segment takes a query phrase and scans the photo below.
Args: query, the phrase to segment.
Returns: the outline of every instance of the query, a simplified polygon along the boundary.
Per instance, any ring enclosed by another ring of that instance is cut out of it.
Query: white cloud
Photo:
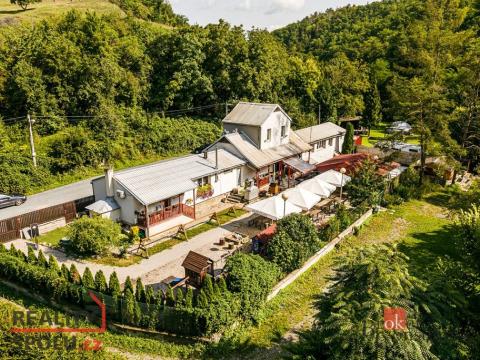
[[[244,10],[246,11],[251,10],[252,6],[252,4],[251,0],[242,0],[244,1],[240,1],[235,7],[235,9],[240,10]]]
[[[305,0],[273,0],[270,7],[266,12],[266,14],[272,14],[284,11],[295,11],[299,10],[303,8],[305,4]]]

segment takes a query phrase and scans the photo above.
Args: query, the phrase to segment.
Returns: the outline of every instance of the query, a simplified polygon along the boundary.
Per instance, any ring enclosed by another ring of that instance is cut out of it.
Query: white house
[[[245,161],[223,150],[218,150],[176,158],[115,172],[111,169],[106,170],[106,175],[93,180],[92,184],[96,202],[90,206],[94,209],[105,203],[105,198],[115,211],[102,214],[130,225],[139,225],[150,236],[176,226],[190,222],[209,205],[203,203],[210,199],[221,197],[240,185],[242,169]],[[116,209],[115,204],[119,205],[120,213]]]
[[[312,150],[308,153],[304,153],[302,156],[303,160],[307,161],[313,164],[317,164],[332,158],[336,154],[341,152],[345,136],[346,130],[341,127],[330,122],[326,122],[318,125],[298,130],[295,132],[300,138],[311,146]]]
[[[90,214],[111,218],[130,225],[139,225],[150,236],[212,213],[215,205],[234,189],[242,186],[251,179],[259,188],[266,187],[273,183],[289,187],[291,179],[300,174],[305,174],[315,169],[314,159],[331,158],[341,148],[345,131],[336,125],[328,123],[297,131],[291,131],[291,119],[279,105],[240,102],[223,120],[224,135],[202,153],[167,160],[115,172],[111,169],[106,170],[105,175],[92,181],[96,202],[89,207]]]

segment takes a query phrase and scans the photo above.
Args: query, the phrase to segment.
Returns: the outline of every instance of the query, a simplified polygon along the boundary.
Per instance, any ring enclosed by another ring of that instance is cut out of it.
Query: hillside
[[[0,0],[0,24],[11,24],[20,21],[34,21],[48,17],[61,15],[73,9],[83,12],[90,11],[94,11],[100,14],[113,13],[124,16],[125,12],[120,9],[120,7],[107,0],[44,0],[40,3],[33,4],[28,7],[26,11],[23,11],[18,5],[10,3],[10,0]]]
[[[11,4],[9,0],[0,0],[0,25],[5,24],[14,24],[20,21],[32,22],[41,19],[51,18],[52,16],[59,17],[71,10],[76,10],[82,13],[87,11],[96,13],[100,15],[105,14],[114,14],[123,17],[129,15],[135,18],[154,22],[166,25],[182,25],[187,23],[187,19],[174,13],[170,4],[162,0],[157,1],[145,0],[132,0],[130,1],[122,0],[43,0],[42,2],[30,4],[25,11],[15,4]]]

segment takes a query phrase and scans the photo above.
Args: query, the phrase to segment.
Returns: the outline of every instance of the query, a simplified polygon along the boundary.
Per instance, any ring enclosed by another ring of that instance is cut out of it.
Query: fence
[[[294,271],[288,275],[283,279],[275,286],[267,297],[267,302],[273,298],[283,289],[289,285],[293,282],[304,273],[317,262],[321,258],[333,250],[337,244],[345,238],[353,233],[355,228],[360,226],[373,214],[372,210],[370,210],[365,213],[357,220],[320,250],[307,261],[301,268]]]
[[[31,226],[31,224],[40,224],[64,217],[67,223],[75,219],[77,211],[75,201],[53,206],[28,213],[0,221],[0,243],[16,239],[21,237],[21,229]]]

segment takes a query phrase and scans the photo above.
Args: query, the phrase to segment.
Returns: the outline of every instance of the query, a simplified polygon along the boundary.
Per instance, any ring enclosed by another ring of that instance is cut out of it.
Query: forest
[[[129,16],[86,14],[74,11],[31,24],[4,25],[0,28],[0,161],[4,166],[0,178],[0,192],[33,192],[99,172],[107,161],[121,167],[198,150],[221,134],[220,119],[240,100],[278,103],[290,114],[297,129],[316,123],[320,112],[321,121],[337,122],[339,117],[362,115],[365,126],[370,127],[381,121],[407,120],[413,124],[427,155],[444,154],[473,170],[478,163],[480,151],[480,123],[478,107],[480,79],[479,0],[412,0],[375,2],[365,6],[350,6],[313,15],[272,33],[259,29],[249,31],[222,21],[202,27],[189,25],[184,18],[176,16],[168,7],[156,10],[150,2],[118,1]],[[39,167],[33,167],[30,156],[27,113],[36,121],[33,127]]]

